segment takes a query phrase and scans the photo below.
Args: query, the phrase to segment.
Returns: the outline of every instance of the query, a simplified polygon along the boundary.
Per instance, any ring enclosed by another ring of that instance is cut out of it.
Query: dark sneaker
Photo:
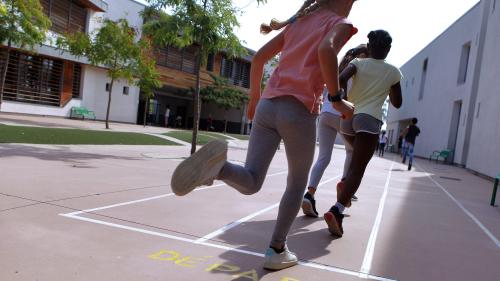
[[[355,195],[353,195],[351,200],[354,201],[358,201],[358,197]]]
[[[409,163],[408,167],[408,171],[410,171],[412,167],[412,163]]]
[[[339,181],[341,182],[338,182],[336,189],[337,189],[337,193],[340,194],[344,191],[344,181]],[[351,207],[352,204],[350,199],[348,203],[345,207],[347,208]]]
[[[313,217],[317,218],[319,215],[317,211],[316,210],[315,204],[315,200],[313,196],[308,192],[304,195],[304,197],[302,203],[302,207],[303,213],[307,216]]]
[[[330,210],[330,211],[324,214],[324,219],[328,226],[328,228],[331,234],[340,237],[342,237],[343,233],[342,220],[343,222],[344,215],[340,213],[337,207],[333,206]]]

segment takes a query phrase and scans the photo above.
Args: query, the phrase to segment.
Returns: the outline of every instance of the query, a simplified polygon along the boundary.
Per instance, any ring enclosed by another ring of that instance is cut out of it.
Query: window
[[[425,89],[426,80],[428,64],[428,58],[426,58],[423,63],[422,71],[422,75],[421,79],[419,96],[418,100],[422,100],[424,95]]]
[[[157,65],[167,67],[178,70],[194,74],[196,73],[196,52],[197,50],[195,46],[192,46],[181,49],[171,46],[154,50]]]
[[[82,69],[80,64],[76,64],[74,65],[73,74],[72,98],[80,98],[81,80],[81,73]]]
[[[463,84],[466,82],[468,69],[469,59],[471,47],[471,42],[469,42],[463,45],[461,54],[459,70],[458,77],[458,84]]]
[[[61,92],[63,85],[63,61],[46,57],[15,51],[11,51],[9,63],[5,79],[3,99],[13,101],[54,106],[59,106],[61,99]],[[6,56],[6,52],[2,50],[0,53],[0,61],[5,62]]]
[[[86,8],[80,5],[78,1],[74,0],[41,0],[40,2],[43,8],[44,12],[50,19],[52,23],[50,30],[60,34],[68,33],[81,32],[85,32],[86,26],[87,16],[87,12]]]
[[[129,95],[129,87],[128,86],[124,86],[123,89],[123,95]]]
[[[206,66],[207,71],[213,71],[214,69],[215,55],[212,53],[208,55],[207,62],[207,68]]]
[[[250,80],[250,72],[251,64],[245,61],[236,59],[228,59],[225,57],[223,57],[222,62],[221,72],[221,76],[228,78],[230,82],[234,85],[246,88],[249,88]]]

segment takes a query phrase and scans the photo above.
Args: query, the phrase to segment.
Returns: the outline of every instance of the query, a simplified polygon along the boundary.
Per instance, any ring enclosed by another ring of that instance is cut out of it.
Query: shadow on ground
[[[330,251],[326,249],[336,238],[327,234],[327,229],[313,230],[308,229],[310,225],[318,220],[302,216],[296,219],[289,234],[287,243],[290,249],[298,255],[301,260],[312,260],[330,254]],[[264,220],[262,221],[252,221],[243,223],[237,227],[229,230],[215,239],[230,245],[240,245],[235,249],[254,252],[263,254],[268,247],[276,221],[277,220]],[[222,259],[226,261],[222,264],[229,267],[244,265],[236,272],[210,271],[214,274],[227,274],[237,278],[232,280],[252,280],[251,275],[255,273],[260,281],[266,274],[274,273],[263,268],[264,258],[255,256],[247,255],[232,251],[227,251],[218,256]],[[243,272],[247,273],[239,278],[236,275]],[[285,276],[286,272],[276,272],[276,274]]]
[[[9,157],[22,157],[35,158],[46,161],[58,161],[74,163],[80,163],[85,160],[106,159],[129,160],[140,160],[144,158],[134,157],[119,156],[108,154],[99,154],[73,151],[69,148],[64,146],[52,146],[51,148],[35,146],[17,145],[11,144],[13,145],[0,145],[0,157],[4,158]]]

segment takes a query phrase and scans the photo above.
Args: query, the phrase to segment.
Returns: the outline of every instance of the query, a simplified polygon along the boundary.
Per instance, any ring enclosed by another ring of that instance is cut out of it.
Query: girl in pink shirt
[[[273,30],[285,29],[260,49],[253,57],[251,71],[250,101],[248,107],[248,116],[253,122],[245,167],[227,162],[227,144],[222,141],[214,141],[206,145],[179,165],[174,172],[171,182],[172,189],[178,195],[184,195],[201,185],[210,185],[214,179],[220,179],[244,195],[252,195],[260,190],[271,162],[280,142],[284,141],[288,163],[288,177],[285,191],[281,201],[277,220],[269,247],[265,255],[264,268],[277,270],[296,265],[299,259],[286,246],[287,235],[300,208],[314,154],[316,139],[316,118],[319,112],[323,87],[326,84],[335,108],[346,116],[352,115],[353,106],[340,98],[337,54],[343,46],[358,30],[346,19],[355,0],[306,0],[297,13],[285,22],[272,21],[270,25],[261,25],[261,33],[267,33]],[[261,85],[264,64],[280,52],[280,62],[261,95]]]

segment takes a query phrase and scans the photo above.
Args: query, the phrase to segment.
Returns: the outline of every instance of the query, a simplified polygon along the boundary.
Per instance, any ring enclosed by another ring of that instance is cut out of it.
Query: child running
[[[403,149],[403,158],[402,163],[404,164],[406,161],[406,157],[409,156],[408,172],[412,169],[412,165],[414,156],[414,149],[416,137],[420,135],[420,129],[415,125],[419,122],[417,118],[413,118],[410,125],[404,130],[403,134],[405,141],[405,145]]]
[[[316,209],[316,202],[314,196],[317,190],[320,181],[326,168],[330,164],[333,147],[338,133],[343,138],[340,132],[340,124],[341,116],[339,112],[333,108],[331,104],[327,100],[328,91],[325,88],[323,95],[323,104],[319,118],[318,130],[319,138],[319,154],[311,172],[308,188],[302,203],[302,211],[306,216],[315,217],[319,215]],[[355,58],[365,58],[369,55],[366,45],[361,45],[348,51],[342,60],[339,66],[339,73]],[[352,156],[352,147],[344,140],[346,152],[342,180],[345,180]],[[352,200],[358,200],[354,194]]]
[[[382,106],[388,95],[393,106],[399,108],[402,103],[402,99],[400,82],[402,75],[398,68],[384,61],[391,49],[392,39],[388,32],[383,30],[376,30],[368,34],[369,41],[368,46],[369,58],[363,59],[354,59],[340,75],[340,85],[345,88],[348,80],[352,78],[352,87],[348,95],[348,100],[355,105],[353,118],[342,120],[341,125],[341,130],[347,141],[353,145],[353,153],[350,167],[346,179],[338,190],[336,204],[331,207],[330,211],[324,214],[324,218],[331,233],[336,236],[341,237],[343,233],[342,221],[345,207],[349,207],[352,195],[356,192],[360,184],[367,166],[376,149],[382,122]]]
[[[300,208],[314,154],[316,135],[316,118],[319,113],[323,85],[326,83],[331,94],[339,92],[337,55],[341,48],[358,30],[346,19],[355,0],[306,0],[298,12],[285,22],[272,21],[270,25],[261,25],[261,32],[266,33],[286,27],[283,31],[261,48],[253,57],[251,71],[250,101],[248,108],[248,116],[253,122],[245,166],[237,165],[227,162],[227,144],[222,141],[214,141],[206,145],[179,165],[174,172],[171,182],[172,189],[176,195],[184,195],[201,185],[210,185],[214,179],[220,179],[244,195],[250,195],[259,191],[263,184],[269,166],[280,142],[283,138],[288,162],[288,175],[286,189],[281,200],[277,220],[269,248],[265,254],[264,268],[275,270],[286,268],[297,264],[298,260],[295,254],[288,250],[286,243],[287,235]],[[262,94],[260,88],[264,64],[280,52],[280,61]],[[335,107],[343,114],[352,116],[353,106],[336,95]]]

